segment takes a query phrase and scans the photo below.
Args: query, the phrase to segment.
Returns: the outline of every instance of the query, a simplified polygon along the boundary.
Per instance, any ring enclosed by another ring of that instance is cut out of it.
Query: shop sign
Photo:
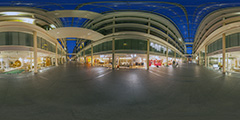
[[[150,46],[158,51],[161,51],[162,48],[164,52],[165,50],[166,52],[166,48],[165,47],[158,44],[156,44],[152,42],[151,41]]]

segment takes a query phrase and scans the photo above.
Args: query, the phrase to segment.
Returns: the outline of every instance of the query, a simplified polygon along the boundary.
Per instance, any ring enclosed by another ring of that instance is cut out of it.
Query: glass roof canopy
[[[1,1],[0,6],[16,6],[31,7],[43,9],[48,11],[59,10],[86,10],[95,12],[100,13],[104,13],[112,11],[126,10],[130,10],[145,11],[163,15],[168,18],[176,25],[180,32],[183,38],[186,43],[193,42],[196,31],[202,19],[208,14],[216,10],[229,7],[235,7],[240,6],[240,2],[236,2],[235,0],[210,0],[214,2],[210,2],[207,0],[196,1],[192,2],[189,0],[180,0],[182,1],[174,0],[167,0],[172,2],[156,1],[99,1],[90,0],[86,1],[79,1],[77,4],[75,0],[62,1],[54,0],[50,2],[46,0],[42,0],[41,2],[37,2],[33,0],[29,0],[28,2],[18,1]],[[62,22],[64,27],[81,27],[89,20],[84,18],[59,18]],[[187,53],[191,54],[191,50],[192,46],[187,44]],[[68,46],[69,49],[74,48],[74,46]]]

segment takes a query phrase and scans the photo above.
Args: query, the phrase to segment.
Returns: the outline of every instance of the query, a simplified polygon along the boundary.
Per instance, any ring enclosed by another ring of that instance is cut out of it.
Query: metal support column
[[[93,56],[93,44],[91,44],[91,66],[93,66],[93,61],[94,63]]]
[[[229,70],[228,65],[229,67],[228,63],[229,65],[228,61],[229,57],[228,59],[229,55],[228,53],[227,55],[227,62],[226,65],[227,65],[226,69],[227,67],[226,71],[227,71]]]
[[[208,61],[207,56],[208,58],[207,54],[208,48],[206,44],[205,49],[205,67],[207,67],[207,59]]]
[[[150,41],[151,40],[147,39],[147,70],[149,70],[149,57],[150,45]],[[149,36],[151,31],[150,30],[151,23],[150,20],[152,19],[148,18],[148,31],[147,32]]]
[[[150,45],[150,40],[148,38],[147,43],[147,70],[149,70],[149,57]]]
[[[115,67],[115,39],[113,36],[112,41],[112,68],[114,71]],[[115,15],[113,18],[113,26],[112,31],[114,37],[115,29]]]
[[[115,38],[113,38],[112,41],[112,69],[115,69]]]
[[[201,65],[201,50],[199,53],[199,65]]]
[[[86,64],[86,60],[85,51],[84,49],[83,54],[84,60],[84,64]]]
[[[55,50],[56,48],[55,55],[55,66],[58,66],[58,44],[56,42],[56,44],[55,47],[56,45]]]
[[[222,62],[223,70],[222,72],[225,73],[226,71],[226,67],[225,69],[226,65],[225,60],[226,46],[226,41],[225,43],[226,39],[225,41],[226,37],[224,32],[222,35],[222,60],[223,64]]]
[[[61,60],[61,64],[63,64],[63,53],[61,48],[61,58],[60,56]]]
[[[33,33],[33,41],[34,47],[33,45],[34,49],[34,73],[37,73],[38,72],[37,67],[38,67],[37,62],[37,33],[35,30]]]
[[[207,66],[209,66],[209,62],[210,58],[209,56],[208,59]]]
[[[166,66],[168,66],[168,48],[167,46],[166,53]]]
[[[32,72],[32,61],[33,63],[32,59],[33,55],[32,52],[29,52],[30,58],[30,69]]]
[[[174,60],[176,63],[176,51],[174,51]]]

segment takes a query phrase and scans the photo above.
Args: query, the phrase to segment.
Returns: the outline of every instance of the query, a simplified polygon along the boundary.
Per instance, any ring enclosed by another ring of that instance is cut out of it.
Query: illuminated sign
[[[151,47],[158,51],[161,51],[162,48],[164,52],[165,50],[166,52],[166,48],[164,46],[157,44],[156,44],[152,42],[150,44]]]

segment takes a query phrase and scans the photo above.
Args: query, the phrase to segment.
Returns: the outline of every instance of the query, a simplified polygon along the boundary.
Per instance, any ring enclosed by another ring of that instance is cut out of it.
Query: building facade
[[[193,51],[194,51],[196,59],[197,59],[199,64],[214,69],[221,70],[224,74],[226,71],[231,72],[240,72],[240,13],[239,15],[240,8],[238,7],[234,7],[232,8],[227,8],[218,10],[211,13],[207,16],[203,20],[198,28],[195,38]]]
[[[0,25],[0,71],[5,72],[17,70],[28,71],[33,71],[37,73],[39,69],[50,66],[55,65],[61,64],[66,61],[66,52],[63,45],[59,44],[58,40],[49,34],[48,35],[48,31],[56,28],[61,27],[61,23],[59,20],[52,17],[44,10],[25,7],[0,7],[0,20],[1,18]]]
[[[98,32],[104,35],[104,37],[95,41],[90,41],[81,39],[76,43],[79,43],[77,47],[78,51],[78,60],[82,63],[90,64],[96,66],[103,66],[115,68],[145,68],[149,69],[149,66],[153,66],[158,67],[164,65],[171,65],[173,61],[181,62],[181,59],[184,55],[186,48],[182,37],[177,27],[171,20],[166,17],[162,15],[147,12],[139,11],[119,11],[117,12],[110,12],[106,13],[101,16],[86,23],[84,27]],[[85,43],[81,42],[85,41]]]

